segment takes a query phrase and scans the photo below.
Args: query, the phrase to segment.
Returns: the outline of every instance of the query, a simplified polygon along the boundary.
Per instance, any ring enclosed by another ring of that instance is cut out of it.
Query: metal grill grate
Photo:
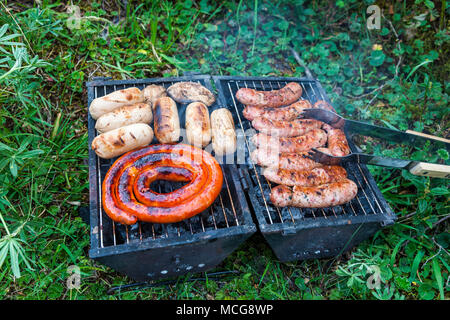
[[[93,198],[96,208],[94,214],[98,222],[98,247],[102,248],[124,244],[137,243],[148,240],[179,238],[185,236],[200,234],[211,231],[236,227],[251,223],[251,217],[245,217],[246,203],[243,199],[240,188],[235,185],[236,173],[236,167],[221,165],[224,173],[224,183],[221,193],[210,208],[191,218],[174,224],[156,224],[139,222],[131,226],[117,224],[108,217],[102,208],[101,198],[102,192],[102,182],[108,170],[117,158],[107,160],[97,157],[90,148],[90,174],[95,176],[94,187],[91,183],[91,211],[93,207]],[[110,93],[114,91],[130,87],[137,87],[142,90],[149,84],[156,84],[168,87],[177,81],[197,81],[211,90],[210,77],[199,76],[173,79],[168,78],[158,79],[115,81],[93,81],[88,84],[89,96],[88,106],[93,99]],[[183,183],[156,181],[151,188],[161,193],[167,193],[181,187]],[[98,134],[95,128],[95,121],[88,115],[89,135],[89,145]],[[181,128],[185,128],[185,111],[187,104],[183,105],[178,104]],[[180,142],[186,142],[185,137],[181,137]],[[216,104],[211,106],[210,110],[217,108]],[[151,143],[158,143],[156,139]],[[96,189],[95,195],[92,193]]]
[[[302,86],[303,92],[301,99],[309,100],[313,104],[318,100],[324,100],[330,102],[320,85],[317,81],[309,79],[287,78],[256,78],[234,77],[214,77],[215,83],[220,92],[221,103],[231,111],[244,140],[246,148],[246,163],[243,167],[247,174],[247,178],[250,182],[249,191],[250,201],[256,212],[262,214],[265,223],[270,225],[280,223],[290,223],[294,224],[323,219],[330,220],[345,217],[350,217],[392,214],[390,209],[382,197],[373,179],[365,166],[351,163],[344,165],[350,179],[358,185],[358,192],[356,197],[345,205],[321,209],[297,208],[291,207],[279,208],[271,204],[270,199],[271,183],[262,175],[259,167],[253,163],[249,155],[254,147],[244,133],[247,130],[251,129],[251,123],[243,117],[242,112],[245,106],[235,99],[235,94],[239,88],[251,88],[259,90],[277,90],[292,81],[297,82]],[[349,140],[350,147],[356,151],[355,145]]]

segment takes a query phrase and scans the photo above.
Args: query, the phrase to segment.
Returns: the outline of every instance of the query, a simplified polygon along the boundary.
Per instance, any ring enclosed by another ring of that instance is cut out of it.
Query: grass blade
[[[433,259],[432,262],[433,272],[437,282],[439,289],[440,295],[440,299],[443,300],[445,299],[444,294],[443,277],[442,279],[441,269],[437,259]]]

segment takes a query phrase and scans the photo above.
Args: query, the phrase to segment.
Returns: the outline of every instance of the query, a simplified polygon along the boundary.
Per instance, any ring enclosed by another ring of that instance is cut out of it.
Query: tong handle
[[[440,141],[447,143],[450,143],[450,140],[448,139],[443,138],[427,134],[426,134],[419,132],[411,130],[406,130],[406,133],[411,134],[418,135],[416,136],[421,136],[428,139],[432,139]]]
[[[409,170],[411,174],[422,176],[434,177],[439,178],[445,178],[449,179],[450,177],[450,166],[448,165],[436,164],[431,163],[419,162]]]

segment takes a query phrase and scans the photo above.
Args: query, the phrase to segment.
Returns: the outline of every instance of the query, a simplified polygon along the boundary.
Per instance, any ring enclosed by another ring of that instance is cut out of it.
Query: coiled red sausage
[[[207,209],[214,201],[219,194],[222,187],[223,175],[219,164],[210,154],[196,147],[183,144],[170,145],[164,144],[159,144],[138,149],[125,154],[117,160],[108,171],[103,182],[102,202],[104,210],[111,219],[117,222],[125,224],[135,224],[137,220],[154,223],[173,223],[187,219]],[[182,181],[189,182],[184,186],[167,194],[161,194],[150,190],[150,184],[156,180]]]

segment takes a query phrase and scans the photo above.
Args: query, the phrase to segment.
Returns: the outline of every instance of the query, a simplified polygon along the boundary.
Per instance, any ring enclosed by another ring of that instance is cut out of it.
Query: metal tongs
[[[399,143],[412,145],[416,147],[424,146],[428,142],[432,143],[433,149],[439,148],[443,148],[450,152],[450,140],[421,133],[409,130],[405,132],[378,126],[367,123],[346,119],[333,112],[323,109],[315,108],[313,109],[304,109],[302,116],[305,118],[310,118],[322,121],[337,129],[343,130],[347,137],[351,137],[355,134],[359,134],[365,136],[369,136]],[[338,164],[348,162],[353,162],[365,164],[405,169],[409,170],[412,174],[424,176],[444,178],[450,178],[450,166],[446,165],[407,160],[382,157],[364,153],[354,152],[342,157],[335,156],[325,153],[313,148],[309,155],[314,161],[327,164]]]

